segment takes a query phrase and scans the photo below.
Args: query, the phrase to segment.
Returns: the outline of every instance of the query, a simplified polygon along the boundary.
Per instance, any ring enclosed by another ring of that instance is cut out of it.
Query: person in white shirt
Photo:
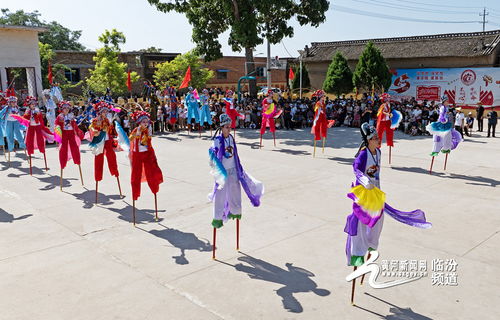
[[[455,130],[457,130],[461,135],[463,140],[464,136],[464,132],[465,116],[461,108],[456,108],[457,113],[455,117]]]

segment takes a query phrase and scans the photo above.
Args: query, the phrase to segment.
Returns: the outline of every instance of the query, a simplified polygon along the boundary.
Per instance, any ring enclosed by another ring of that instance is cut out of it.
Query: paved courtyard
[[[207,150],[210,144],[207,132],[200,139],[197,134],[177,133],[156,136],[153,142],[165,179],[157,197],[161,221],[154,222],[154,199],[145,183],[138,201],[137,228],[131,224],[130,169],[125,153],[117,154],[124,198],[120,198],[116,181],[105,168],[104,180],[99,187],[99,205],[94,205],[93,155],[84,147],[82,162],[85,186],[80,185],[78,168],[71,164],[64,173],[63,192],[59,191],[59,166],[56,148],[50,147],[47,153],[50,171],[43,171],[43,158],[37,153],[31,177],[24,153],[12,154],[11,168],[0,155],[0,319],[381,319],[498,319],[500,282],[500,208],[500,139],[486,138],[484,133],[475,133],[450,155],[447,170],[443,170],[444,155],[436,158],[433,175],[429,175],[431,137],[411,137],[398,133],[392,153],[392,165],[388,164],[388,149],[383,147],[381,182],[390,204],[403,210],[422,208],[434,227],[428,230],[412,228],[386,217],[381,238],[379,264],[384,260],[426,260],[428,276],[413,282],[386,289],[373,289],[366,283],[356,288],[356,306],[350,305],[351,284],[344,279],[353,270],[346,266],[344,223],[352,205],[346,194],[353,178],[351,163],[360,141],[357,129],[333,128],[323,154],[318,147],[316,158],[312,157],[312,138],[308,131],[278,131],[276,148],[269,133],[265,136],[264,147],[258,150],[258,131],[237,130],[237,141],[243,166],[255,177],[264,182],[266,190],[261,207],[253,208],[244,196],[241,226],[240,252],[235,251],[235,222],[228,222],[217,234],[217,261],[211,259],[211,204],[206,201],[214,182],[209,173]],[[432,259],[456,259],[458,286],[432,285]]]

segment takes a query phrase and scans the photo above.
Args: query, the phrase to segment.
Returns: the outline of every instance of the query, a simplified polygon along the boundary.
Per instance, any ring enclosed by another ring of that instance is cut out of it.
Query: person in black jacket
[[[496,129],[497,121],[498,116],[496,111],[493,109],[487,114],[488,122],[488,133],[487,137],[490,137],[490,130],[492,134],[492,137],[495,137],[495,133]]]
[[[478,104],[477,110],[476,108],[477,113],[478,131],[479,132],[483,132],[483,124],[484,108],[481,103],[480,101]]]

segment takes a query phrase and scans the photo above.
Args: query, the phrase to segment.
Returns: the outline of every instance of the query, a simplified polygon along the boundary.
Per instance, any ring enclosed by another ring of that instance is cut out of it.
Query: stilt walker
[[[45,89],[44,91],[43,89],[43,98],[45,105],[46,109],[46,113],[47,123],[51,132],[54,132],[55,128],[56,108],[57,108],[56,104],[52,98],[51,93],[49,89]]]
[[[89,145],[91,152],[95,155],[94,164],[94,175],[96,183],[96,202],[97,204],[98,183],[102,180],[104,160],[104,156],[106,156],[109,170],[112,176],[116,177],[121,198],[122,196],[118,168],[116,158],[115,149],[118,145],[113,138],[117,135],[114,127],[111,123],[107,116],[112,106],[103,101],[101,101],[93,105],[98,115],[93,119],[89,129],[90,137],[91,141]]]
[[[176,131],[175,127],[178,119],[178,115],[177,102],[171,101],[170,104],[169,118],[169,122],[172,127],[172,132],[174,132]]]
[[[8,160],[10,165],[10,154],[14,149],[14,139],[18,142],[19,148],[24,150],[26,147],[22,131],[25,127],[19,122],[25,120],[19,115],[20,111],[17,103],[18,101],[16,96],[9,96],[7,99],[8,104],[0,113],[0,120],[4,126],[4,134],[7,139],[8,155]]]
[[[235,129],[237,124],[237,120],[238,118],[244,120],[245,116],[241,114],[236,110],[236,106],[234,104],[234,97],[233,99],[234,94],[232,90],[227,90],[225,94],[224,103],[225,103],[226,113],[229,117],[231,120],[231,128],[233,129],[234,137],[235,139]]]
[[[328,128],[330,128],[335,124],[335,120],[327,120],[326,113],[326,102],[325,104],[326,95],[323,90],[318,90],[313,93],[312,97],[316,97],[317,101],[315,105],[315,114],[311,132],[314,136],[314,146],[313,157],[315,157],[316,151],[316,141],[323,139],[323,154],[324,152],[324,148],[328,132]]]
[[[55,139],[58,143],[59,157],[61,176],[60,181],[61,183],[60,188],[62,192],[63,171],[67,164],[68,160],[72,159],[74,164],[78,165],[80,173],[81,182],[83,187],[84,183],[81,168],[81,160],[80,149],[81,141],[83,138],[83,132],[78,127],[73,112],[71,112],[71,104],[67,101],[61,101],[59,104],[59,112],[60,112],[55,121],[55,128],[54,135]]]
[[[447,95],[443,95],[441,99],[441,104],[439,110],[439,116],[438,121],[427,124],[426,130],[433,135],[433,149],[430,155],[432,158],[429,173],[431,175],[434,162],[434,158],[441,152],[446,154],[445,161],[444,170],[446,170],[446,163],[448,158],[448,154],[457,147],[462,140],[461,134],[453,128],[453,123],[448,121],[448,106],[449,104]]]
[[[390,99],[390,94],[384,93],[380,96],[380,100],[383,102],[379,109],[377,115],[377,133],[382,143],[384,131],[386,136],[386,143],[389,148],[389,164],[391,164],[393,142],[394,131],[398,128],[400,123],[402,120],[402,115],[399,111],[395,110],[391,110]]]
[[[157,199],[157,194],[159,190],[159,186],[163,181],[163,177],[162,172],[158,165],[156,155],[151,143],[152,138],[151,131],[151,121],[149,113],[143,111],[139,111],[132,114],[132,119],[137,126],[131,133],[129,137],[129,141],[130,151],[129,156],[131,163],[131,179],[134,220],[135,227],[135,201],[139,198],[141,191],[141,182],[147,182],[155,198],[155,218],[158,222]],[[119,138],[125,133],[117,123],[117,130]]]
[[[386,194],[380,190],[380,166],[381,160],[380,141],[376,129],[367,123],[361,125],[362,143],[353,164],[355,179],[354,185],[347,196],[353,201],[353,211],[347,218],[346,225],[344,230],[347,234],[346,251],[348,266],[353,266],[355,270],[365,262],[365,256],[369,252],[378,249],[380,236],[382,229],[384,217],[384,213],[398,221],[412,226],[426,229],[432,226],[425,218],[425,213],[419,209],[408,212],[401,211],[390,206],[386,201]],[[351,301],[354,305],[354,295],[355,285],[353,281],[351,296]]]
[[[5,160],[7,160],[7,156],[5,148],[5,144],[4,140],[5,134],[4,125],[5,127],[5,121],[4,117],[5,117],[4,113],[5,113],[4,109],[6,109],[8,103],[4,92],[0,90],[0,145],[2,148],[3,154],[5,158]]]
[[[50,143],[54,143],[54,137],[52,132],[45,126],[44,122],[43,115],[37,106],[37,98],[29,96],[25,100],[24,105],[28,107],[28,108],[22,118],[15,115],[13,115],[21,124],[27,127],[27,131],[25,141],[27,151],[29,159],[30,169],[30,174],[32,174],[32,157],[35,147],[44,155],[45,169],[48,170],[45,151],[45,143],[46,139]]]
[[[189,87],[185,99],[185,104],[188,110],[187,119],[189,130],[190,131],[194,130],[193,129],[193,122],[199,125],[200,121],[199,112],[199,105],[196,97],[197,95],[195,90],[191,87]]]
[[[276,146],[275,135],[276,128],[275,127],[275,118],[279,117],[282,111],[277,109],[277,104],[273,98],[273,90],[268,90],[267,98],[266,96],[262,102],[262,120],[260,132],[260,147],[262,147],[262,139],[263,135],[266,131],[267,127],[269,127],[274,139],[274,146]]]
[[[245,192],[253,205],[257,208],[260,204],[260,200],[264,192],[264,185],[244,171],[239,158],[236,145],[234,138],[231,134],[231,120],[227,114],[220,115],[220,127],[215,133],[212,146],[209,150],[211,173],[214,177],[215,181],[215,185],[213,191],[209,196],[209,200],[214,203],[213,218],[212,222],[213,230],[213,257],[215,260],[216,236],[216,231],[229,219],[233,219],[240,220],[242,216],[241,203],[241,186]],[[237,225],[237,236],[239,236],[239,222]],[[239,249],[239,239],[237,239],[237,249]]]
[[[212,124],[212,119],[210,111],[209,100],[209,92],[207,89],[203,89],[201,94],[200,97],[200,106],[201,104],[200,111],[200,127],[205,125],[205,123],[209,125],[211,128]]]

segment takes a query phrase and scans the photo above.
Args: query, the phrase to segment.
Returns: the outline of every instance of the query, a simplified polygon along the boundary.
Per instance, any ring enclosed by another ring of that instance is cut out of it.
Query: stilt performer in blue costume
[[[18,106],[17,101],[18,101],[16,96],[11,96],[7,98],[8,105],[0,112],[0,125],[4,126],[4,134],[7,139],[7,143],[9,155],[8,161],[10,162],[10,152],[14,150],[14,139],[18,142],[20,150],[26,148],[22,132],[24,128],[18,121],[16,117],[20,117],[20,110]]]
[[[419,209],[408,212],[401,211],[390,206],[386,201],[386,195],[380,188],[380,173],[381,153],[380,148],[381,142],[375,128],[365,122],[361,127],[362,143],[354,161],[353,168],[355,179],[348,197],[353,200],[353,212],[348,216],[344,231],[347,235],[346,250],[347,264],[355,269],[364,263],[366,254],[370,257],[369,251],[378,249],[379,241],[384,219],[384,213],[398,221],[412,226],[426,229],[431,227],[431,223],[426,221],[425,213]],[[355,281],[353,279],[351,302],[353,302]]]
[[[210,113],[209,100],[209,92],[207,89],[203,89],[201,94],[200,97],[200,105],[201,103],[200,112],[200,125],[205,125],[203,124],[207,123],[212,126],[212,121]]]
[[[191,87],[188,88],[189,91],[186,96],[185,99],[185,105],[187,106],[188,110],[187,120],[188,122],[190,132],[192,128],[192,120],[193,118],[198,125],[200,122],[199,114],[198,109],[198,102],[195,96],[194,89]]]
[[[214,204],[213,218],[212,222],[213,230],[213,257],[215,260],[216,238],[216,230],[222,226],[229,219],[237,219],[237,242],[236,249],[239,250],[239,221],[242,215],[241,200],[241,186],[253,205],[257,207],[260,205],[260,199],[264,192],[264,187],[262,183],[256,180],[244,171],[239,158],[234,137],[230,134],[232,121],[226,113],[220,116],[220,124],[221,128],[216,131],[212,146],[209,150],[210,167],[212,168],[211,173],[215,179],[215,185],[213,191],[208,197]]]

